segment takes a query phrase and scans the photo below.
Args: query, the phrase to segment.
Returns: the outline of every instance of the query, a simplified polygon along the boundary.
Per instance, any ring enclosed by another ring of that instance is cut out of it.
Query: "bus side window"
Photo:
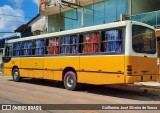
[[[5,56],[12,56],[12,47],[11,46],[7,46],[5,49]]]
[[[78,35],[74,35],[70,37],[71,39],[71,46],[70,44],[71,48],[71,54],[77,54],[78,52],[78,42],[79,36]]]
[[[45,40],[41,39],[39,40],[35,40],[33,44],[32,56],[33,55],[41,55],[39,56],[44,55],[45,51],[44,53],[45,44],[46,46]]]
[[[32,53],[32,41],[25,41],[27,42],[22,42],[21,47],[22,48],[21,53],[22,56],[28,56],[32,55],[31,51]]]
[[[116,30],[112,30],[104,31],[101,33],[102,37],[101,44],[101,52],[104,53],[120,53],[122,50],[122,34],[120,29]]]
[[[60,39],[58,38],[49,38],[51,39],[47,39],[46,42],[46,52],[44,52],[48,55],[58,55],[59,53],[59,47]]]
[[[13,45],[13,56],[20,56],[21,43],[16,43],[14,44]]]
[[[99,32],[96,32],[92,33],[88,33],[83,35],[83,38],[80,39],[80,48],[81,48],[80,52],[83,53],[98,53],[99,51],[99,44],[100,36]]]
[[[65,36],[61,37],[61,54],[67,55],[65,54],[70,54],[70,46],[71,40],[70,36]]]
[[[9,56],[9,48],[8,45],[5,49],[5,56]]]

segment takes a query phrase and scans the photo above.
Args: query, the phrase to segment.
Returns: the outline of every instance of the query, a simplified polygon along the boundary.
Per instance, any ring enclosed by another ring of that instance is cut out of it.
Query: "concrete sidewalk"
[[[111,88],[120,89],[132,91],[140,92],[142,94],[146,94],[146,92],[153,94],[158,93],[159,95],[160,91],[160,82],[148,81],[150,82],[137,82],[133,84],[125,84],[117,85],[119,84],[111,85],[104,85],[107,87]]]
[[[150,82],[138,82],[134,84],[136,85],[149,86],[152,87],[160,87],[160,82],[148,81]]]

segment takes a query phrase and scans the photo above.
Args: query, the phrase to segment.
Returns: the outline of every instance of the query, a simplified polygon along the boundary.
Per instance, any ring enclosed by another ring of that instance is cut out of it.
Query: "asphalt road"
[[[40,80],[30,79],[24,79],[20,82],[14,82],[11,77],[4,76],[0,76],[0,104],[160,104],[160,94],[156,93],[151,93],[153,94],[147,93],[142,93],[142,91],[136,91],[120,89],[110,88],[106,87],[100,88],[92,85],[88,85],[83,88],[82,90],[78,91],[69,91],[65,89],[64,88],[62,83],[60,82],[48,81],[44,80],[44,81]],[[135,111],[113,111],[115,110],[110,111],[106,110],[106,111],[99,110],[95,111],[89,110],[63,111],[51,111],[47,110],[49,111],[19,111],[21,113],[51,113],[100,113],[111,112],[115,113],[116,112],[120,112],[135,113]],[[137,113],[148,112],[146,113],[155,112],[160,112],[155,110],[154,111],[150,111],[146,110],[144,111],[138,110]],[[12,111],[10,112],[13,113],[18,113],[18,111]],[[4,113],[9,111],[0,111],[0,113]]]

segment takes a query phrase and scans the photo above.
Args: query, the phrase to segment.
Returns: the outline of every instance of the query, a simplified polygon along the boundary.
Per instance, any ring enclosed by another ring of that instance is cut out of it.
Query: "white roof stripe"
[[[38,39],[53,37],[63,36],[65,35],[76,34],[86,32],[100,30],[112,28],[119,27],[127,26],[127,24],[128,22],[132,22],[133,24],[140,25],[148,27],[152,29],[153,29],[155,28],[146,24],[133,21],[120,21],[121,22],[116,22],[107,24],[99,25],[88,27],[75,29],[63,31],[53,33],[49,33],[47,34],[34,36],[23,38],[11,40],[10,40],[5,43],[11,43],[25,41],[29,40]]]

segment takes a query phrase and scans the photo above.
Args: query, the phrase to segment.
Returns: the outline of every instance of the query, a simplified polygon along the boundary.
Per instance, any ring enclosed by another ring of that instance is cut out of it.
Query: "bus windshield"
[[[138,53],[142,53],[155,54],[156,52],[156,40],[155,31],[152,29],[145,27],[137,25],[133,25],[132,32],[132,46],[134,51]]]

